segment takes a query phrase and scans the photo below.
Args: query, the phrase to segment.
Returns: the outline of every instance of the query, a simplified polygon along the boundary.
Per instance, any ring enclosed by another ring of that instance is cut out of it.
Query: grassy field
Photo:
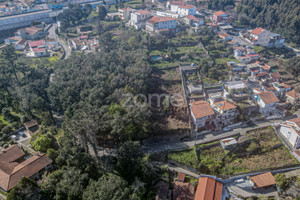
[[[202,149],[204,145],[196,150],[194,149],[188,149],[184,151],[169,153],[169,160],[173,160],[179,163],[190,166],[198,170],[199,173],[213,174],[219,176],[226,175],[230,175],[247,172],[268,170],[282,167],[286,167],[300,163],[291,155],[289,151],[282,143],[279,137],[278,137],[271,126],[270,128],[259,129],[248,133],[238,138],[239,145],[230,152],[226,150],[224,151],[220,145]]]
[[[217,58],[216,60],[215,58],[216,64],[225,64],[230,61],[233,61],[237,63],[240,62],[236,59],[228,58]]]

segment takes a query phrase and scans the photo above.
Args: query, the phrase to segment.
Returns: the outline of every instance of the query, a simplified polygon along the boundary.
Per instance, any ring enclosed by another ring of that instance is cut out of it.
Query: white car
[[[224,127],[223,130],[224,131],[228,131],[232,130],[232,129],[228,127]]]

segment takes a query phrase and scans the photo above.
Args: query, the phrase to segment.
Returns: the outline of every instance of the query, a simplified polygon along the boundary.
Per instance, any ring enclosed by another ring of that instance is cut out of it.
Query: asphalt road
[[[49,38],[53,38],[57,40],[64,50],[65,51],[65,55],[64,59],[67,59],[71,54],[71,50],[69,46],[60,38],[58,36],[55,32],[56,27],[57,29],[57,25],[55,22],[52,27],[49,30],[48,38],[49,36]]]
[[[280,123],[284,121],[282,120],[271,120],[273,121],[263,122],[256,122],[256,125],[254,126],[243,128],[237,128],[233,130],[228,132],[220,131],[208,134],[202,135],[197,136],[197,139],[187,141],[183,142],[179,141],[164,141],[148,144],[150,145],[144,145],[143,148],[145,153],[156,153],[160,152],[169,151],[179,150],[194,146],[194,145],[199,144],[210,142],[215,140],[219,140],[225,138],[234,136],[240,133],[242,134],[255,129],[260,128],[266,127],[270,126],[275,123]]]

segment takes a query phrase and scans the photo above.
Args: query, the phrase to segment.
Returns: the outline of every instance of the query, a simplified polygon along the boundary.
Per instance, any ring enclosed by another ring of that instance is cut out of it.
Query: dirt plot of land
[[[167,70],[162,70],[154,69],[154,74],[153,72],[152,77],[149,94],[151,94],[151,108],[154,115],[154,119],[158,124],[159,130],[159,134],[183,134],[189,132],[188,113],[187,115],[185,103],[183,101],[183,92],[180,73],[178,68],[175,69]],[[166,106],[166,104],[168,96],[173,96],[178,95],[182,96],[182,98],[175,98],[176,106],[172,106],[172,102],[169,102],[169,107]]]
[[[283,145],[281,140],[276,134],[272,127],[260,129],[245,134],[237,139],[238,145],[230,151],[227,150],[223,150],[218,141],[211,144],[202,145],[197,148],[197,152],[195,149],[188,149],[184,151],[168,153],[169,159],[184,165],[188,165],[196,169],[200,173],[212,174],[220,176],[225,175],[231,175],[248,172],[261,171],[292,166],[299,164],[297,160],[292,156],[287,148]]]

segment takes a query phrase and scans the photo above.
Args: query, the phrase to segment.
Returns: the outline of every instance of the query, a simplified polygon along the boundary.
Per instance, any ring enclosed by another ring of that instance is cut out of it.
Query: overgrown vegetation
[[[266,170],[288,166],[296,165],[298,162],[292,156],[287,148],[283,146],[280,140],[272,128],[267,128],[263,129],[259,129],[248,133],[239,138],[239,145],[230,151],[223,150],[218,141],[211,144],[202,145],[196,149],[192,149],[179,152],[169,153],[169,159],[194,168],[200,173],[212,174],[220,176],[225,175],[231,175],[246,172]]]

